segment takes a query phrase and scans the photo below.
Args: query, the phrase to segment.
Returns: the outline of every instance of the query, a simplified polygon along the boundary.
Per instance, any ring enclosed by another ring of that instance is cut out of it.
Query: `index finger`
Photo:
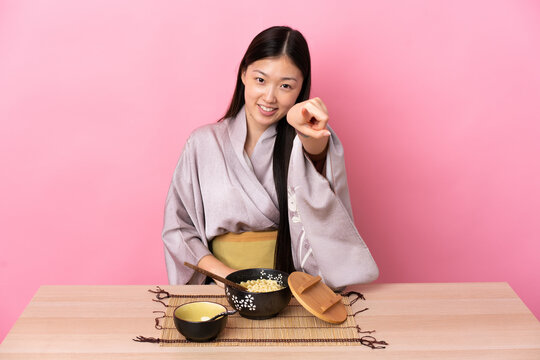
[[[318,107],[310,103],[308,103],[303,107],[311,114],[312,114],[316,121],[315,122],[311,121],[310,121],[313,126],[314,129],[321,130],[325,128],[328,121],[328,115],[325,111]]]

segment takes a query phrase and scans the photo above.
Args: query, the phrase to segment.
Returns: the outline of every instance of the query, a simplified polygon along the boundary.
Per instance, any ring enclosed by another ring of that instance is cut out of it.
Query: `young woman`
[[[239,66],[236,86],[229,109],[219,122],[199,128],[190,135],[174,173],[166,202],[163,236],[168,277],[171,284],[201,284],[205,277],[182,265],[187,261],[224,277],[237,269],[259,267],[274,268],[290,272],[297,270],[321,276],[324,282],[334,288],[372,281],[378,277],[378,269],[368,249],[354,226],[343,157],[343,149],[337,137],[327,125],[329,118],[325,104],[318,98],[310,99],[311,71],[308,45],[301,33],[288,27],[271,27],[258,34],[250,44]]]

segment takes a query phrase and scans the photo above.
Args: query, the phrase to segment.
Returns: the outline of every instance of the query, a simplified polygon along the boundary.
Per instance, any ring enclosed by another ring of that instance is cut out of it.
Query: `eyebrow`
[[[280,79],[283,80],[288,80],[297,81],[297,79],[293,77],[284,77]],[[263,75],[263,76],[267,76],[268,78],[268,75],[262,71],[256,69],[252,71],[257,72]]]

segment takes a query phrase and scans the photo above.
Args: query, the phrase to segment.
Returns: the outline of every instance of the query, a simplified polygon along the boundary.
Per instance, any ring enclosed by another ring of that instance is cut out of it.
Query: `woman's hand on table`
[[[319,98],[313,98],[294,105],[287,113],[287,120],[289,124],[295,128],[306,152],[313,155],[317,155],[325,151],[328,143],[328,139],[331,133],[326,127],[329,119],[328,111],[323,101]]]

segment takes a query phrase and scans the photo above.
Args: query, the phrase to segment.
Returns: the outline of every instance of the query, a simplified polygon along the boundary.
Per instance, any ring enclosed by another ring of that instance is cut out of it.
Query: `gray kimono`
[[[167,271],[170,284],[201,284],[205,277],[184,266],[184,260],[196,265],[201,258],[209,254],[208,244],[214,237],[229,232],[276,230],[279,219],[278,203],[273,179],[272,156],[276,130],[275,123],[261,135],[249,159],[243,148],[247,134],[245,112],[243,108],[236,117],[199,128],[192,133],[187,141],[175,170],[166,201],[163,234]],[[343,156],[343,149],[336,135],[332,132],[329,143],[323,177],[305,154],[298,136],[294,141],[289,167],[288,184],[288,200],[291,241],[295,269],[314,275],[320,275],[325,283],[331,287],[338,288],[352,284],[369,282],[378,278],[378,269],[368,249],[354,225],[352,215]]]

